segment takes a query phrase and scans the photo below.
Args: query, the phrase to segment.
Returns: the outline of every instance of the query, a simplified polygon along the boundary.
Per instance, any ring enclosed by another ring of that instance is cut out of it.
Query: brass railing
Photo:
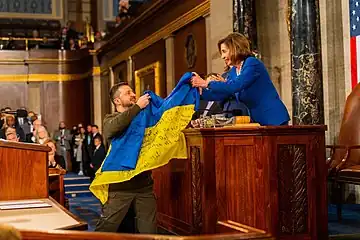
[[[7,41],[25,41],[25,46],[27,51],[28,49],[28,42],[31,41],[44,42],[45,39],[49,42],[57,41],[60,39],[55,38],[32,38],[16,37],[0,37],[0,40]]]

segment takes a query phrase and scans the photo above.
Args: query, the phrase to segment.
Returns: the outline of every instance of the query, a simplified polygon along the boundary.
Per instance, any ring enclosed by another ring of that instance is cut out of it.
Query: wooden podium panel
[[[55,201],[51,199],[37,199],[50,205],[52,207],[40,208],[21,209],[13,210],[0,210],[0,224],[8,224],[18,229],[27,230],[43,230],[66,229],[79,229],[77,230],[87,229],[87,224],[83,222],[76,217],[65,209]],[[15,204],[20,201],[11,201],[11,204]],[[0,205],[5,202],[0,201]]]
[[[18,200],[23,199],[46,198],[48,197],[48,179],[47,154],[50,149],[49,147],[36,144],[0,141],[0,164],[1,168],[0,181],[0,200]]]
[[[158,219],[161,226],[172,231],[187,234],[201,233],[205,234],[216,233],[216,226],[218,221],[230,220],[266,231],[278,239],[327,239],[327,187],[326,182],[327,170],[325,158],[325,134],[326,126],[283,126],[279,127],[189,129],[185,130],[188,147],[189,160],[173,160],[167,165],[153,172],[159,213]]]
[[[0,177],[0,205],[2,205],[0,211],[0,223],[7,224],[20,229],[54,230],[52,229],[87,229],[87,224],[76,217],[59,204],[53,199],[49,197],[49,184],[48,155],[49,147],[35,144],[30,144],[4,141],[0,141],[0,164],[1,168]],[[42,208],[35,208],[32,204],[40,200],[42,205],[44,201],[50,205]],[[23,208],[21,209],[14,209],[14,205]]]
[[[98,232],[91,232],[69,231],[61,231],[57,230],[51,231],[21,231],[22,240],[37,240],[41,239],[54,240],[101,240],[165,240],[272,240],[276,239],[267,234],[262,234],[256,233],[244,234],[219,234],[213,235],[191,236],[180,236],[158,235],[129,234],[106,233]]]

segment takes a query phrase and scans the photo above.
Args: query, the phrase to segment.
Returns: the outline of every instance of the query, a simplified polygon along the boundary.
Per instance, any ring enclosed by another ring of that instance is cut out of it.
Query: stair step
[[[90,184],[90,179],[77,179],[73,180],[64,180],[64,184],[65,186],[67,185],[82,184]]]
[[[90,180],[90,177],[84,176],[66,176],[65,175],[64,180],[79,180],[86,179]]]
[[[76,191],[67,191],[65,192],[65,196],[68,198],[85,197],[90,197],[94,195],[88,190],[78,190]]]
[[[84,183],[80,184],[65,184],[65,188],[68,187],[75,187],[86,186],[90,186],[90,183]]]
[[[83,185],[77,184],[81,186],[76,186],[76,183],[75,186],[65,186],[65,192],[69,192],[84,191],[89,191],[89,184],[88,184]]]
[[[88,190],[81,190],[77,191],[65,191],[65,194],[71,194],[76,193],[74,194],[79,193],[91,192]]]
[[[76,193],[70,194],[65,194],[65,197],[68,199],[78,198],[89,197],[94,197],[94,195],[90,192],[86,192],[88,193],[82,193],[74,194]]]

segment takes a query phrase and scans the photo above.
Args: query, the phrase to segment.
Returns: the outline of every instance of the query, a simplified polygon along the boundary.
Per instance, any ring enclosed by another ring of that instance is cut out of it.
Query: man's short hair
[[[93,127],[94,127],[98,129],[98,125],[93,124],[93,125],[90,126]]]
[[[97,139],[101,142],[102,142],[102,137],[99,135],[98,135],[94,137],[94,140]]]
[[[116,94],[118,90],[121,86],[126,86],[124,85],[128,86],[128,83],[126,82],[122,82],[118,83],[112,86],[109,93],[110,98],[112,103],[115,104],[114,101]]]

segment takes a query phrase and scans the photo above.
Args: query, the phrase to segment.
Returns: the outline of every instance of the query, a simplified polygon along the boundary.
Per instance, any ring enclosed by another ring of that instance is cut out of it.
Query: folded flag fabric
[[[125,133],[111,141],[110,147],[106,157],[101,167],[96,173],[95,179],[90,186],[90,190],[104,205],[108,198],[108,184],[124,182],[141,173],[165,165],[173,158],[182,159],[187,159],[187,152],[185,138],[182,132],[190,122],[194,112],[198,107],[200,98],[198,90],[191,87],[190,80],[193,74],[189,72],[184,74],[175,88],[166,99],[162,99],[151,91],[147,91],[151,97],[150,104],[134,118]]]

